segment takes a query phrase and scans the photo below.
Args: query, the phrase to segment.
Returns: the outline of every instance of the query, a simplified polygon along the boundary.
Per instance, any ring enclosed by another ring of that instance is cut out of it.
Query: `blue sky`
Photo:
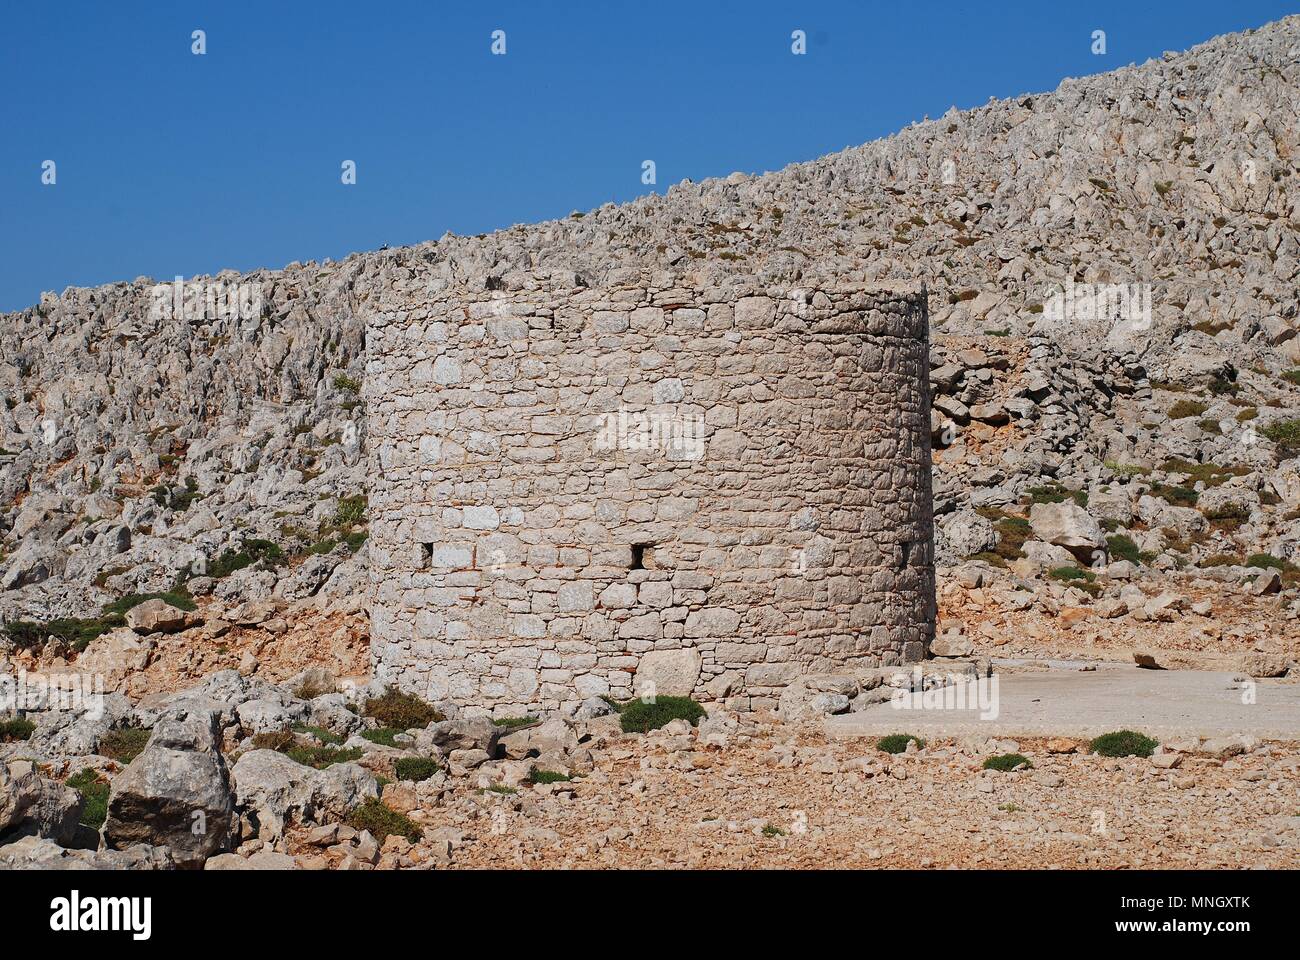
[[[146,276],[166,278],[324,258],[545,219],[736,170],[763,172],[889,134],[914,120],[1016,94],[1052,89],[1064,78],[1109,70],[1296,12],[1295,2],[1185,0],[1176,3],[884,2],[533,0],[524,2],[142,1],[6,4],[0,20],[0,311],[28,306],[44,291]],[[791,31],[806,31],[807,55],[791,55]],[[356,161],[357,184],[340,184],[342,161]],[[506,31],[506,56],[491,55],[491,33]],[[645,159],[657,163],[657,186],[640,182]],[[191,54],[193,30],[206,31],[207,54]],[[1089,50],[1094,29],[1106,30],[1106,55]],[[40,183],[45,160],[57,163],[57,184]]]

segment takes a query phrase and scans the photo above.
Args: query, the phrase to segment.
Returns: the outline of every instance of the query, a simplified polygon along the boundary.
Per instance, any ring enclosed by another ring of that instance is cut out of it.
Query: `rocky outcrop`
[[[234,820],[234,798],[223,754],[216,711],[187,708],[173,711],[160,718],[144,751],[113,780],[104,832],[106,845],[120,850],[138,843],[166,846],[177,866],[200,867],[206,858],[225,849],[230,842]]]

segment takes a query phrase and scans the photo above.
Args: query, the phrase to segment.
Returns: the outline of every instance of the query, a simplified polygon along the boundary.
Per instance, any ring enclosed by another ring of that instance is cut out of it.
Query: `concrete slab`
[[[1254,703],[1243,702],[1248,692],[1237,674],[1222,672],[1147,670],[1120,664],[1099,664],[1095,671],[1082,672],[1076,668],[995,674],[996,686],[988,689],[986,702],[997,710],[900,708],[893,703],[883,703],[859,712],[826,718],[826,731],[832,739],[875,737],[896,731],[936,736],[1049,736],[1090,737],[1118,729],[1134,729],[1159,738],[1248,734],[1267,739],[1300,740],[1300,684],[1262,680],[1254,682]]]

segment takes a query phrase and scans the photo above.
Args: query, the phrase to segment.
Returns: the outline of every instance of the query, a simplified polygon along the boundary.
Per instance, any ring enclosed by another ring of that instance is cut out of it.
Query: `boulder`
[[[1059,503],[1036,503],[1031,507],[1029,521],[1035,537],[1048,543],[1073,550],[1089,550],[1105,548],[1105,534],[1098,521],[1084,509],[1072,501],[1067,500]]]
[[[146,748],[113,780],[104,832],[105,844],[120,850],[137,843],[168,847],[177,866],[200,867],[205,859],[228,846],[234,821],[234,798],[226,765],[219,748],[220,736],[216,711],[182,707],[159,718]]]
[[[180,609],[160,599],[155,598],[144,602],[130,609],[125,615],[126,625],[136,633],[142,635],[178,632],[201,623],[202,619],[195,614]]]
[[[74,845],[81,834],[79,820],[84,801],[77,791],[54,780],[41,776],[35,765],[28,761],[17,761],[8,765],[0,763],[0,842],[8,843],[25,836],[33,836],[50,839],[64,846]]]
[[[702,657],[698,650],[691,648],[673,650],[652,650],[642,655],[634,679],[634,694],[638,696],[653,694],[668,696],[690,696],[698,682],[702,666]]]
[[[113,870],[136,869],[170,869],[175,865],[167,848],[135,845],[121,851],[109,850],[97,851],[66,849],[51,840],[32,836],[27,836],[14,842],[0,846],[0,870]]]
[[[500,739],[500,745],[506,756],[511,759],[545,756],[564,756],[576,750],[579,744],[579,738],[572,722],[563,716],[555,715],[538,725],[518,730]]]
[[[373,774],[354,763],[334,764],[321,770],[306,766],[275,750],[259,749],[243,754],[231,770],[235,786],[235,798],[240,810],[252,815],[261,839],[274,841],[282,837],[287,825],[321,823],[343,819],[359,803],[378,796],[378,784]]]
[[[931,644],[930,653],[935,657],[966,657],[972,655],[974,648],[972,641],[967,637],[957,634],[950,633],[935,637]]]
[[[416,735],[416,749],[423,753],[430,753],[435,747],[444,754],[460,749],[481,749],[494,756],[502,730],[486,718],[452,719],[432,723]]]

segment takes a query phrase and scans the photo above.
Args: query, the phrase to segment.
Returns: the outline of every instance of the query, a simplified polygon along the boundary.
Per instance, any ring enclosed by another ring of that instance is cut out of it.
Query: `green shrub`
[[[1260,553],[1251,555],[1245,561],[1245,566],[1263,569],[1271,568],[1283,573],[1295,572],[1297,568],[1289,561],[1277,558],[1269,554]]]
[[[357,830],[368,830],[381,846],[388,836],[395,835],[404,837],[413,843],[418,842],[422,835],[422,829],[413,821],[404,815],[393,810],[377,798],[370,798],[353,810],[346,819],[347,824]]]
[[[1057,483],[1047,485],[1030,487],[1022,499],[1030,503],[1039,504],[1058,503],[1063,502],[1067,499],[1072,499],[1080,506],[1087,506],[1088,498],[1086,491],[1071,490]]]
[[[375,729],[365,730],[360,733],[363,738],[373,743],[390,747],[397,747],[395,737],[401,733],[405,730],[393,727],[380,727]]]
[[[1292,369],[1281,374],[1282,379],[1292,384],[1300,386],[1300,369]]]
[[[207,567],[206,575],[215,579],[220,579],[260,561],[267,567],[273,568],[282,564],[286,558],[283,550],[273,542],[261,539],[252,538],[243,541],[238,549],[227,549]]]
[[[147,744],[152,732],[149,728],[128,727],[109,731],[101,738],[97,751],[100,755],[128,764],[142,752]]]
[[[1193,417],[1200,417],[1208,408],[1208,404],[1200,401],[1181,399],[1173,404],[1168,411],[1168,416],[1172,419],[1183,419]]]
[[[1128,730],[1122,730],[1101,735],[1091,741],[1091,752],[1107,757],[1125,757],[1129,756],[1150,757],[1159,742],[1140,733]]]
[[[25,718],[14,718],[0,721],[0,742],[24,741],[28,740],[35,729],[35,723]]]
[[[1195,463],[1179,458],[1169,458],[1163,462],[1162,467],[1166,472],[1185,474],[1191,483],[1202,482],[1208,487],[1219,486],[1235,476],[1244,476],[1250,472],[1250,468],[1240,465],[1224,467],[1214,463]]]
[[[504,785],[505,784],[492,784],[487,789],[488,791],[502,795],[514,795],[518,792],[516,788]]]
[[[1213,435],[1221,435],[1222,431],[1218,421],[1212,418],[1207,418],[1199,421],[1198,426],[1204,432]]]
[[[1182,506],[1195,506],[1198,500],[1198,495],[1196,491],[1184,486],[1177,486],[1160,483],[1156,483],[1151,486],[1150,492],[1152,496],[1162,499],[1173,505]]]
[[[441,769],[438,763],[431,758],[419,757],[404,757],[396,760],[394,766],[396,775],[399,780],[419,782],[425,781],[437,773]]]
[[[1048,574],[1050,578],[1062,581],[1081,580],[1091,583],[1095,578],[1095,574],[1075,566],[1062,566],[1050,570]]]
[[[1010,772],[1022,765],[1026,767],[1032,767],[1032,763],[1024,755],[1017,753],[1010,753],[987,757],[982,764],[982,769],[1004,772]]]
[[[340,498],[336,511],[334,522],[339,528],[346,529],[364,520],[365,515],[368,505],[368,501],[365,495],[357,495]]]
[[[877,749],[890,754],[900,754],[905,752],[910,741],[915,741],[918,748],[924,748],[926,741],[922,738],[910,734],[900,733],[885,736],[877,741]]]
[[[402,731],[426,727],[431,723],[445,719],[433,706],[413,695],[388,687],[380,696],[367,699],[363,707],[363,715],[376,719],[382,726],[395,728]]]
[[[22,650],[35,649],[44,644],[48,636],[44,624],[30,621],[10,621],[4,623],[3,628],[5,634],[11,643],[18,649]]]
[[[663,726],[675,719],[684,719],[693,726],[705,715],[705,711],[699,703],[688,697],[668,696],[661,695],[656,697],[652,703],[636,699],[620,706],[620,723],[623,731],[645,733]]]
[[[350,762],[361,758],[363,751],[359,748],[341,748],[333,746],[324,746],[320,747],[295,745],[281,751],[291,759],[305,766],[322,769],[338,763]]]
[[[766,824],[761,831],[764,836],[771,837],[781,836],[785,835],[785,831],[778,827],[771,824]]]
[[[561,782],[570,782],[571,776],[558,772],[545,770],[533,769],[529,775],[530,782],[534,784],[547,784]]]
[[[83,806],[79,823],[96,830],[100,829],[106,820],[110,785],[101,781],[93,769],[87,768],[66,781],[66,785],[76,790],[83,798]]]
[[[1269,440],[1277,445],[1279,453],[1286,459],[1300,453],[1300,418],[1272,423],[1262,428],[1260,432]]]
[[[494,725],[511,729],[527,725],[537,721],[539,718],[532,716],[524,716],[522,717],[511,717],[492,719]]]
[[[309,725],[298,725],[293,728],[293,732],[312,736],[319,740],[324,744],[329,745],[338,745],[344,742],[344,738],[322,727]]]
[[[1134,541],[1127,536],[1117,534],[1106,537],[1106,541],[1110,555],[1114,558],[1128,561],[1136,565],[1141,563],[1140,551]]]
[[[361,384],[359,381],[344,374],[340,374],[334,377],[333,383],[336,388],[354,394],[360,392]]]

